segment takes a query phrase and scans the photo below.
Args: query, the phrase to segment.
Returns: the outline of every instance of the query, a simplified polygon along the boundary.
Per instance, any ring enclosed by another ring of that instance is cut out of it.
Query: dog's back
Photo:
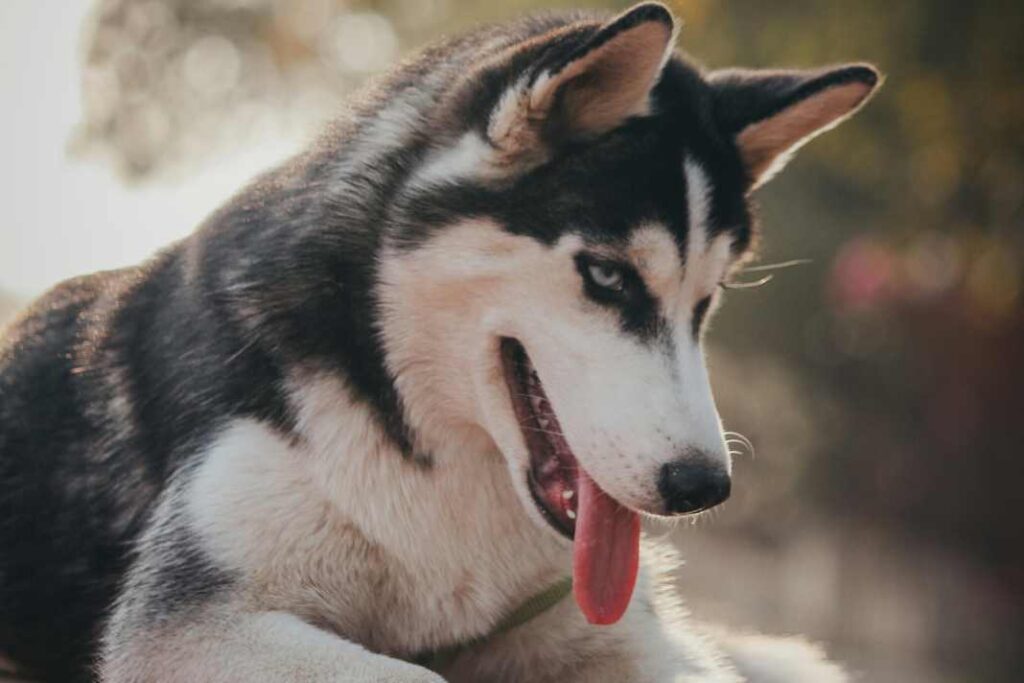
[[[50,678],[70,679],[87,657],[88,642],[100,616],[111,601],[143,505],[139,505],[120,528],[110,520],[118,507],[115,469],[97,459],[96,445],[110,438],[115,427],[94,401],[83,400],[87,394],[102,390],[103,380],[83,371],[81,352],[96,334],[91,320],[103,309],[106,293],[130,276],[130,272],[87,276],[60,285],[43,298],[9,329],[0,356],[0,548],[0,647],[17,660],[39,668]],[[112,450],[104,455],[111,461],[124,456]],[[149,497],[141,490],[134,495],[140,503]]]
[[[252,341],[244,340],[204,295],[198,272],[189,273],[186,261],[198,248],[187,240],[169,249],[141,267],[96,274],[62,283],[43,297],[5,332],[0,361],[0,548],[0,650],[48,680],[71,680],[89,669],[100,627],[112,606],[135,542],[153,505],[173,474],[194,454],[210,431],[231,415],[248,414],[273,423],[283,420],[275,367]]]

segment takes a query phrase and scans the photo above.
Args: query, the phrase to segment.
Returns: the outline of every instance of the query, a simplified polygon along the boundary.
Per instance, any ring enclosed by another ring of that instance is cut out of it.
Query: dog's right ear
[[[851,64],[816,70],[777,70],[773,71],[729,69],[712,73],[709,79],[713,89],[716,116],[722,129],[734,139],[745,168],[750,190],[756,189],[780,170],[803,144],[847,119],[865,104],[881,83],[881,75],[873,66],[865,64]]]
[[[501,96],[489,119],[486,132],[491,145],[513,156],[525,146],[592,138],[616,128],[631,117],[648,113],[650,95],[674,47],[675,23],[668,9],[657,3],[644,3],[630,9],[603,25],[582,44],[567,54],[530,71]]]

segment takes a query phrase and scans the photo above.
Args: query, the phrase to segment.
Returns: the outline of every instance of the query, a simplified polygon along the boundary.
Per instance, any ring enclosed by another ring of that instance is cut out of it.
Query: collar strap
[[[487,640],[501,635],[535,618],[551,608],[571,593],[573,584],[571,576],[567,576],[553,584],[543,591],[529,598],[517,608],[500,620],[493,630],[487,634],[464,643],[455,645],[432,652],[425,653],[415,658],[416,663],[438,670],[453,662],[455,658],[465,650]]]
[[[572,592],[573,581],[571,576],[567,576],[550,586],[545,590],[531,597],[503,619],[498,624],[488,637],[493,637],[504,633],[531,620],[551,608]]]

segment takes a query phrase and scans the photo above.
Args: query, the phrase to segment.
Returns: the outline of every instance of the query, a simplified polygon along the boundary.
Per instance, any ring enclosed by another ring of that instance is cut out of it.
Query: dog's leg
[[[849,679],[839,666],[827,660],[820,650],[798,640],[732,634],[692,622],[672,589],[662,578],[658,588],[652,587],[648,572],[644,571],[632,604],[619,622],[611,626],[588,625],[571,598],[566,599],[546,613],[496,639],[462,655],[442,674],[453,683],[487,680],[499,683],[536,682],[609,683],[625,681],[640,683],[846,683]]]
[[[703,683],[739,683],[743,680],[711,641],[689,627],[684,619],[661,621],[646,596],[638,593],[622,619],[612,626],[595,626],[587,623],[571,598],[567,598],[546,613],[494,640],[459,657],[450,668],[442,671],[446,679],[453,682],[466,682],[484,680],[500,683],[536,682],[567,683],[675,683],[679,681],[691,681]]]
[[[195,497],[185,476],[174,480],[163,496],[137,546],[135,558],[103,634],[98,676],[103,683],[266,683],[284,681],[362,683],[392,681],[396,683],[439,683],[444,680],[428,670],[396,659],[373,653],[356,643],[313,625],[309,612],[300,612],[301,600],[279,598],[291,586],[267,581],[268,571],[242,571],[205,545],[187,505]],[[242,548],[252,550],[252,539],[244,537]],[[217,492],[228,497],[232,493],[223,485]],[[301,583],[303,574],[295,574],[294,583]]]
[[[799,638],[784,638],[756,635],[726,634],[719,635],[718,642],[748,683],[847,683],[849,676],[839,665],[829,660],[820,648]]]
[[[311,683],[346,682],[442,683],[443,679],[426,669],[395,659],[371,653],[362,647],[319,629],[290,614],[279,612],[248,612],[235,608],[213,607],[180,620],[173,626],[162,626],[131,634],[107,644],[107,653],[101,665],[99,678],[104,683],[195,683],[249,683],[299,681]]]

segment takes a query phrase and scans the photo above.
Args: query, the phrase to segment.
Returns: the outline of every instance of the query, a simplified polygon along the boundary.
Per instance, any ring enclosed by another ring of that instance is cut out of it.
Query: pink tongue
[[[604,625],[618,622],[628,605],[634,588],[638,569],[640,524],[638,515],[615,501],[601,490],[595,482],[580,467],[578,477],[578,500],[573,563],[573,583],[575,598],[582,612],[590,623]]]

